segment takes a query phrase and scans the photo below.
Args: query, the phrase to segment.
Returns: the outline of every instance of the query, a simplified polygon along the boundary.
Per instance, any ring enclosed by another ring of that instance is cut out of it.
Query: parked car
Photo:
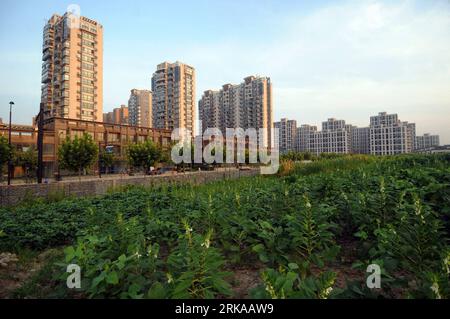
[[[168,172],[174,171],[174,168],[172,167],[159,167],[161,168],[157,168],[157,169],[152,171],[151,174],[154,175],[159,175],[164,174]]]

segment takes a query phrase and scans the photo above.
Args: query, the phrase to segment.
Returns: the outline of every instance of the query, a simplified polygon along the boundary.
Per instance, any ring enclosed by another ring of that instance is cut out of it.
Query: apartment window
[[[93,55],[94,53],[94,51],[92,49],[85,47],[82,48],[82,53],[84,54],[88,54]]]
[[[82,40],[82,44],[86,46],[93,47],[94,47],[94,43],[90,41],[84,40]]]
[[[85,77],[90,78],[94,78],[94,73],[86,71],[82,71],[82,76]]]
[[[85,79],[82,79],[82,84],[87,85],[92,85],[95,83],[91,80]]]
[[[85,94],[82,94],[82,100],[87,101],[88,101],[92,102],[93,100],[93,96]]]
[[[92,70],[94,69],[93,65],[86,63],[82,63],[82,68],[88,70]]]
[[[87,93],[93,94],[94,93],[94,89],[90,87],[83,86],[82,88],[82,92]]]
[[[89,62],[94,62],[94,58],[90,56],[83,55],[82,57],[82,61]]]
[[[90,40],[94,40],[95,38],[93,35],[85,32],[82,33],[82,38]]]

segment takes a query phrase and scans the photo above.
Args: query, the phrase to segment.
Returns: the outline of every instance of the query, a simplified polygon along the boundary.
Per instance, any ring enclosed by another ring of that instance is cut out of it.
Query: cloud
[[[183,53],[197,69],[199,98],[204,89],[219,88],[221,84],[228,82],[238,83],[244,76],[254,73],[270,76],[274,84],[275,108],[275,119],[286,116],[296,119],[301,123],[310,122],[316,125],[332,115],[361,125],[368,124],[369,116],[381,111],[397,112],[402,120],[417,121],[418,132],[430,131],[441,134],[443,142],[450,143],[450,45],[450,3],[442,1],[436,1],[424,7],[420,1],[346,1],[320,8],[308,14],[298,12],[290,14],[279,26],[275,37],[251,41],[251,34],[244,42],[241,37],[226,43],[220,42],[204,46],[193,46]]]

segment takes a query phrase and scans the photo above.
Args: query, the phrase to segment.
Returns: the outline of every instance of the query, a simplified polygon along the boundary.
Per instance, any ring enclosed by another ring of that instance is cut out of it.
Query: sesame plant
[[[213,232],[210,229],[205,236],[193,233],[193,230],[186,220],[183,220],[185,234],[181,235],[180,242],[178,246],[171,254],[168,259],[168,267],[169,271],[167,274],[172,289],[171,294],[172,298],[197,298],[208,299],[213,298],[219,294],[225,296],[231,296],[230,286],[225,279],[231,273],[224,272],[222,268],[224,264],[224,260],[217,249],[211,245]]]
[[[219,181],[202,185],[162,185],[149,188],[130,186],[114,189],[102,196],[79,198],[62,197],[55,201],[37,199],[12,207],[0,207],[0,252],[19,253],[23,250],[30,250],[37,255],[50,248],[59,249],[64,256],[44,269],[52,269],[52,278],[41,273],[30,279],[26,286],[49,292],[49,296],[85,298],[224,298],[238,296],[258,298],[420,298],[445,299],[450,297],[450,244],[450,155],[411,155],[384,157],[360,156],[320,156],[311,163],[296,163],[281,175],[261,176]],[[77,264],[81,270],[81,289],[68,290],[66,286],[68,264]],[[381,288],[371,289],[366,285],[367,266],[377,264],[381,270]],[[245,288],[239,275],[256,273],[254,285]],[[33,298],[22,290],[20,296]]]
[[[312,275],[302,278],[303,276],[298,273],[299,268],[297,264],[293,263],[289,263],[287,268],[281,267],[277,270],[273,269],[266,269],[261,275],[263,283],[252,291],[252,295],[254,298],[275,299],[284,299],[288,298],[299,299],[328,299],[332,292],[336,277],[335,273],[327,271],[314,276]]]

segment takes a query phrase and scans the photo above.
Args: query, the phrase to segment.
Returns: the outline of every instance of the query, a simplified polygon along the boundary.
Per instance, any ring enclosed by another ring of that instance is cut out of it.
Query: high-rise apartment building
[[[107,123],[127,125],[129,121],[128,107],[124,106],[126,105],[121,105],[121,107],[119,108],[114,108],[112,112],[103,113],[103,122]]]
[[[132,89],[128,103],[129,117],[129,124],[135,126],[149,127],[153,127],[152,94],[152,92],[148,90],[142,90]]]
[[[102,111],[103,105],[103,28],[98,22],[81,16],[75,23],[70,14],[66,13],[62,16],[54,14],[44,27],[43,38],[43,55],[41,101],[44,105],[45,116],[50,117],[54,116],[91,121],[101,121],[103,115]]]
[[[156,71],[152,77],[152,86],[153,98],[152,102],[153,124],[153,128],[163,128],[172,130],[176,128],[184,128],[191,131],[193,137],[195,133],[195,70],[192,66],[179,62],[171,63],[165,62],[158,65]]]
[[[414,150],[415,138],[415,124],[413,123],[403,122],[399,120],[397,114],[387,114],[386,112],[382,112],[375,116],[370,117],[370,153],[376,155],[391,155],[405,153],[409,153]]]
[[[355,126],[353,126],[351,130],[352,138],[352,153],[359,154],[370,154],[370,129],[369,127],[365,127],[359,128]]]
[[[274,122],[274,127],[279,129],[278,135],[279,139],[279,149],[280,153],[285,153],[290,151],[294,151],[296,148],[297,128],[297,124],[296,120],[287,120],[286,118],[282,118],[279,122]]]
[[[440,139],[439,135],[431,135],[427,133],[422,136],[416,136],[415,143],[415,149],[418,150],[425,149],[437,146],[440,146]]]
[[[309,137],[309,151],[315,154],[326,153],[336,153],[345,154],[351,152],[351,126],[346,124],[344,120],[339,120],[332,118],[322,123],[322,131],[312,132]]]
[[[296,149],[299,152],[309,152],[311,151],[310,144],[311,136],[315,133],[317,132],[317,126],[313,126],[305,124],[297,128]]]
[[[244,79],[244,82],[237,85],[225,84],[220,91],[205,91],[199,103],[199,114],[203,132],[208,128],[219,128],[224,136],[226,132],[226,128],[241,128],[245,130],[251,128],[257,129],[262,128],[267,129],[265,136],[259,137],[267,142],[265,146],[271,147],[272,143],[273,123],[273,110],[272,87],[270,78],[266,77],[249,76]]]
[[[199,116],[201,124],[201,134],[208,128],[219,128],[224,135],[225,131],[228,126],[227,120],[224,113],[223,104],[223,91],[206,90],[199,102]]]

